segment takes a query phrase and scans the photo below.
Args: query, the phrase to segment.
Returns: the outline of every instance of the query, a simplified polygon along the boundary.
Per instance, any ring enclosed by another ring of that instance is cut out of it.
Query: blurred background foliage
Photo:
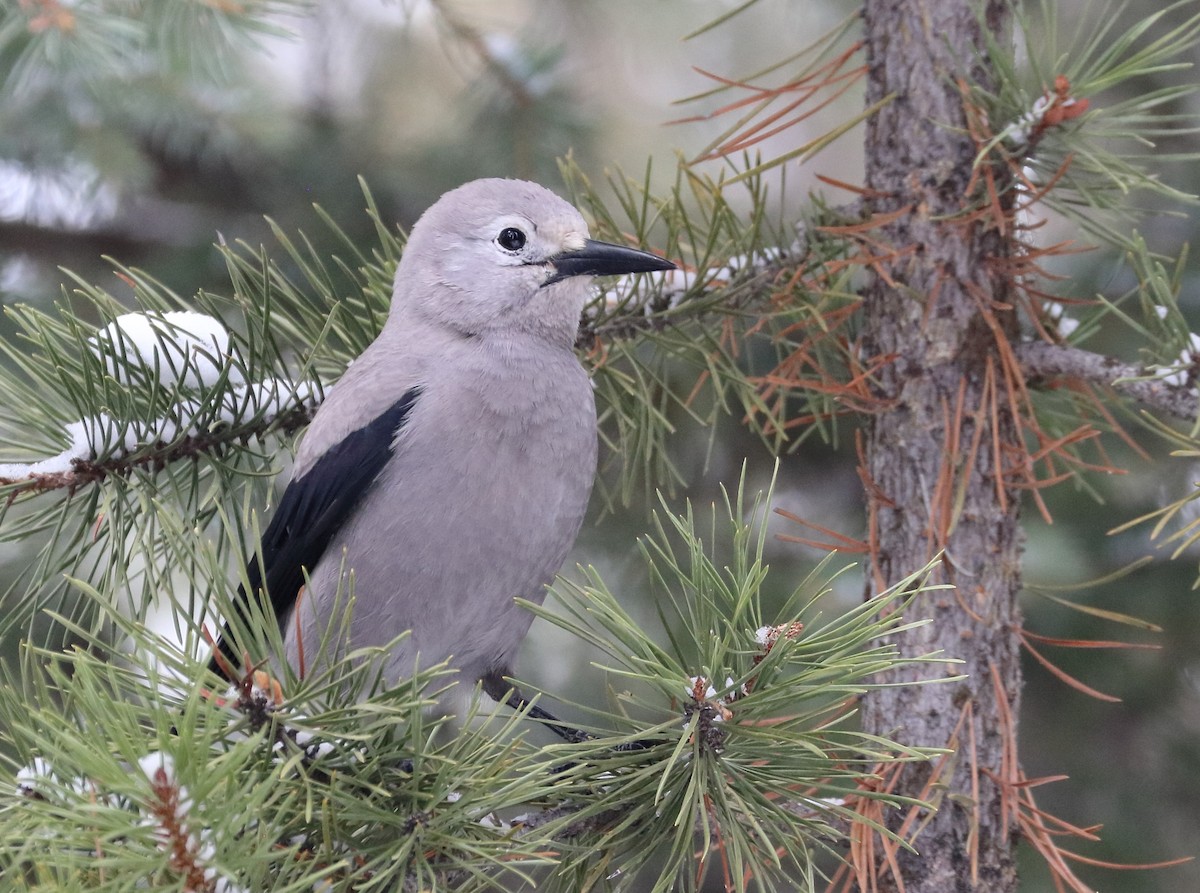
[[[857,9],[849,0],[798,3],[764,0],[714,29],[683,37],[740,5],[732,0],[575,0],[343,0],[163,3],[160,9],[192,17],[185,27],[144,16],[87,30],[87,17],[109,5],[95,0],[3,0],[0,23],[0,301],[47,308],[71,286],[63,267],[120,295],[128,291],[103,256],[146,270],[175,292],[230,292],[228,272],[214,241],[274,242],[267,217],[288,233],[303,229],[319,253],[336,249],[311,207],[317,203],[351,238],[377,242],[356,177],[367,181],[384,220],[409,224],[439,193],[478,176],[524,176],[563,191],[558,159],[568,155],[595,184],[618,168],[648,181],[663,189],[676,177],[676,153],[695,158],[726,130],[726,119],[669,123],[713,111],[729,97],[705,95],[717,84],[702,72],[744,78],[803,47]],[[1140,863],[1196,853],[1200,830],[1200,608],[1195,591],[1197,548],[1171,562],[1142,526],[1109,536],[1116,525],[1182,497],[1200,480],[1200,464],[1166,457],[1163,442],[1135,431],[1157,459],[1149,465],[1109,444],[1134,474],[1088,479],[1091,492],[1065,484],[1044,493],[1054,523],[1027,511],[1026,613],[1031,630],[1057,639],[1136,639],[1154,650],[1045,648],[1062,669],[1121,702],[1105,703],[1074,691],[1030,659],[1023,702],[1022,749],[1029,777],[1065,774],[1072,778],[1041,790],[1040,805],[1070,821],[1105,825],[1095,858]],[[776,506],[854,536],[862,532],[861,488],[847,431],[833,427],[826,438],[807,438],[784,459],[776,491]],[[633,537],[647,528],[653,493],[626,505],[597,505],[572,560],[595,565],[634,616],[655,617]],[[690,497],[708,502],[748,459],[763,484],[773,464],[758,435],[729,423],[715,438],[680,412],[670,449]],[[859,131],[809,161],[785,166],[768,181],[782,221],[798,219],[819,175],[850,183],[863,182]],[[520,674],[551,690],[578,691],[592,655],[541,621],[528,639]],[[1074,278],[1072,294],[1118,300],[1134,284],[1121,256],[1093,252],[1056,259],[1054,271]],[[860,83],[820,113],[756,148],[767,159],[815,138],[862,111]],[[1193,865],[1152,872],[1081,872],[1108,890],[1200,890],[1200,868]],[[1194,236],[1197,218],[1154,208],[1138,225],[1153,249],[1172,256]],[[780,598],[820,557],[807,547],[774,540],[768,552]],[[1186,135],[1159,141],[1160,177],[1185,192],[1200,192],[1200,171],[1169,159],[1196,139]],[[1194,330],[1200,329],[1197,265],[1184,265],[1179,305]],[[1069,609],[1046,594],[1141,618],[1152,628],[1130,631],[1099,614]],[[1092,0],[1062,0],[1057,25],[1068,31],[1095,14]],[[4,546],[0,575],[11,581],[30,559],[14,546]],[[1022,887],[1032,893],[1053,889],[1037,859],[1030,859]],[[45,40],[72,17],[91,42]],[[861,598],[861,580],[850,573],[837,581],[846,608]],[[1166,70],[1137,89],[1145,93],[1196,74]],[[1052,220],[1045,241],[1082,237],[1065,222]],[[235,14],[242,5],[271,13],[251,28]],[[1133,360],[1125,343],[1099,340],[1088,345]],[[1153,559],[1132,574],[1094,585],[1147,554]],[[779,517],[775,533],[806,533]],[[715,159],[697,168],[715,177],[724,163]],[[1126,96],[1099,95],[1091,103],[1119,102]],[[6,317],[0,335],[11,339],[16,329]]]

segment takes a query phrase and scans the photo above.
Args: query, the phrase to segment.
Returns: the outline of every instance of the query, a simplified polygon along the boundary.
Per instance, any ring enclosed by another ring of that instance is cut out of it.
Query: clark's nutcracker
[[[311,672],[315,653],[352,583],[354,603],[348,629],[350,648],[387,645],[407,629],[412,633],[387,656],[387,680],[409,676],[417,662],[426,666],[448,659],[467,681],[481,680],[487,693],[499,699],[509,689],[502,680],[533,618],[513,602],[518,596],[539,602],[576,538],[592,488],[598,452],[593,388],[572,347],[592,276],[670,270],[675,266],[655,255],[590,239],[587,224],[575,208],[540,185],[516,180],[486,179],[468,183],[442,196],[413,227],[397,271],[390,315],[377,339],[352,363],[315,415],[297,452],[292,478],[263,537],[261,556],[247,570],[252,594],[267,593],[284,629],[288,662]]]

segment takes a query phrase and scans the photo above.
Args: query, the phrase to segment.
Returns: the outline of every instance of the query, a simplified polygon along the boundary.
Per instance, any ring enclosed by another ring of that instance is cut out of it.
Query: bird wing
[[[349,516],[391,457],[396,435],[404,423],[421,390],[414,386],[380,415],[333,446],[302,475],[289,483],[261,540],[261,559],[255,554],[246,571],[251,593],[263,598],[264,587],[278,621],[283,625],[304,584],[306,571],[311,572]],[[218,654],[222,653],[236,664],[226,622],[208,668],[220,673]],[[246,608],[250,602],[245,588],[240,586],[234,608],[243,622],[251,622]]]

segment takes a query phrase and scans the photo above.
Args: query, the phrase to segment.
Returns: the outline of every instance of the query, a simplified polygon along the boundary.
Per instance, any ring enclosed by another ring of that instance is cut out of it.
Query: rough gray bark
[[[900,880],[880,862],[881,889],[923,893],[1015,891],[1014,843],[1017,829],[996,780],[1012,777],[1009,717],[1016,717],[1020,687],[1017,595],[1020,584],[1019,495],[1004,472],[1022,457],[1019,431],[1009,411],[999,342],[1017,334],[1009,283],[999,274],[1009,243],[988,218],[967,222],[960,215],[981,198],[970,182],[976,147],[968,134],[959,81],[988,84],[981,26],[998,33],[1007,28],[1007,5],[993,0],[978,19],[980,4],[966,0],[866,0],[865,17],[869,72],[867,104],[894,96],[867,124],[868,208],[882,221],[873,234],[896,253],[875,267],[865,298],[865,361],[889,358],[877,378],[881,409],[870,419],[865,463],[872,558],[868,596],[943,554],[936,580],[957,588],[924,596],[910,615],[932,619],[900,643],[908,654],[939,652],[966,662],[939,672],[966,675],[962,681],[875,691],[864,704],[864,728],[913,744],[955,748],[931,791],[927,788],[934,766],[914,765],[903,773],[897,792],[939,799],[940,807],[914,840],[919,853],[900,852]],[[899,671],[892,681],[912,681],[935,672],[918,666]]]

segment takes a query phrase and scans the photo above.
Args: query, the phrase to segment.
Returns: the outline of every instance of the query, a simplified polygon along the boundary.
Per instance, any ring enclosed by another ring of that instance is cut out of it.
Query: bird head
[[[494,332],[527,331],[568,343],[573,342],[592,276],[674,269],[674,265],[654,255],[626,247],[591,240],[585,220],[573,206],[538,184],[517,180],[487,179],[472,181],[443,195],[413,226],[397,273],[391,316],[411,317],[473,335]]]

